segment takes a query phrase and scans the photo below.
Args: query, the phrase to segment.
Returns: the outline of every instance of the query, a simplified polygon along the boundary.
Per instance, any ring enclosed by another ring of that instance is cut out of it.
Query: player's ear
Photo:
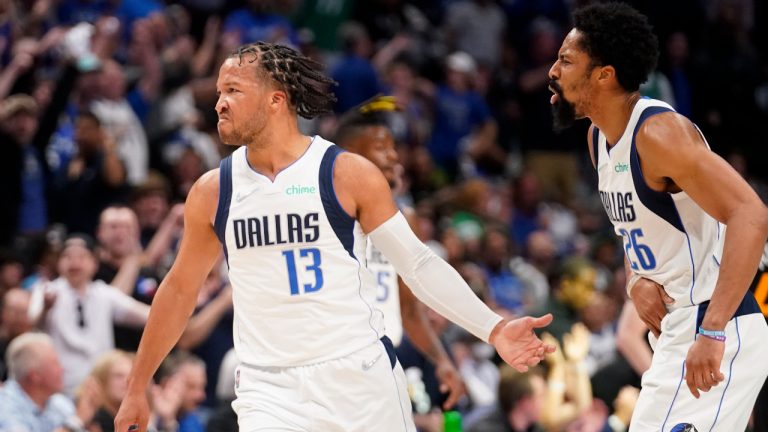
[[[597,70],[592,73],[596,73],[598,81],[602,83],[606,83],[612,80],[615,80],[616,76],[616,72],[614,67],[610,65],[605,66],[599,66],[595,68]]]
[[[289,102],[288,96],[284,91],[280,90],[275,90],[270,93],[269,100],[269,107],[274,111],[276,111],[283,105],[287,106]]]

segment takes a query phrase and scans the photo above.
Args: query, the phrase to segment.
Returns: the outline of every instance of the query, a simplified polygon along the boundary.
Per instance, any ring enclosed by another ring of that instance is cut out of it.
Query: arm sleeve
[[[491,332],[502,319],[478,298],[454,268],[438,257],[414,235],[402,213],[398,213],[372,231],[369,236],[376,248],[383,253],[419,300],[448,319],[462,327],[487,343]]]

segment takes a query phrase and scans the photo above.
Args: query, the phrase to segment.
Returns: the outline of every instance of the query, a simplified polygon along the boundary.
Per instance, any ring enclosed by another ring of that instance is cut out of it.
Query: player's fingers
[[[545,327],[551,323],[553,319],[553,315],[551,314],[546,314],[546,315],[536,318],[531,318],[530,324],[531,322],[532,327],[537,328]]]
[[[704,392],[708,391],[711,387],[708,383],[706,376],[708,374],[701,370],[696,370],[693,374],[695,384],[696,388]]]
[[[670,296],[667,293],[660,284],[657,288],[659,292],[660,296],[665,304],[670,304],[674,303],[674,299]]]
[[[698,399],[699,397],[699,393],[697,388],[694,382],[693,375],[690,369],[686,368],[685,378],[686,384],[689,390],[694,397]]]
[[[516,365],[514,368],[519,372],[524,373],[528,371],[529,370],[528,366],[524,365]]]
[[[538,364],[542,359],[542,357],[535,356],[531,356],[526,362],[528,366],[534,366]]]
[[[717,384],[723,381],[724,381],[725,377],[724,375],[719,369],[715,368],[712,373],[713,377]]]
[[[657,338],[660,334],[660,329],[657,324],[657,321],[654,319],[649,317],[645,317],[643,320],[651,332],[653,332]]]
[[[453,408],[456,404],[461,395],[461,391],[457,388],[451,388],[447,398],[443,404],[443,408],[447,410]]]

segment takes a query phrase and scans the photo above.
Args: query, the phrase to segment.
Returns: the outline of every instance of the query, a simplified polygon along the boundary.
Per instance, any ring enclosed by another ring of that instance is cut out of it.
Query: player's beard
[[[266,114],[262,112],[257,112],[249,121],[244,124],[235,124],[230,118],[230,130],[226,132],[219,130],[220,137],[223,143],[229,145],[248,145],[258,142],[258,136],[266,124]]]
[[[554,130],[559,132],[572,126],[576,119],[576,114],[575,105],[564,98],[562,93],[558,93],[558,98],[552,106],[553,122],[553,126]]]

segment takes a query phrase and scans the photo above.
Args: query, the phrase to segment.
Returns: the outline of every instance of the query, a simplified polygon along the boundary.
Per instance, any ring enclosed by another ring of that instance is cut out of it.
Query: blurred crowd
[[[562,347],[541,366],[522,374],[504,366],[491,348],[431,312],[431,322],[461,372],[468,391],[457,407],[466,431],[620,431],[627,426],[648,359],[637,357],[646,348],[644,329],[624,328],[617,320],[626,299],[622,244],[613,234],[596,191],[596,176],[586,151],[586,122],[561,133],[552,132],[547,73],[569,28],[570,11],[586,0],[0,0],[0,305],[0,430],[18,424],[30,431],[73,430],[110,431],[154,293],[171,264],[183,230],[183,202],[193,182],[234,149],[221,145],[216,130],[216,74],[223,59],[240,44],[260,40],[289,45],[326,65],[338,99],[333,114],[299,122],[304,133],[333,138],[338,115],[377,94],[395,95],[401,109],[390,117],[403,172],[397,193],[402,204],[415,208],[421,238],[459,271],[479,297],[505,316],[553,312],[556,318],[543,337]],[[629,1],[649,17],[660,39],[661,56],[658,68],[641,88],[644,95],[667,101],[701,128],[711,147],[733,165],[766,201],[768,160],[759,156],[768,131],[768,8],[763,2],[746,0]],[[236,431],[236,421],[229,405],[235,394],[231,291],[222,257],[200,292],[195,312],[177,347],[158,372],[150,395],[154,429],[173,431]],[[405,339],[398,349],[420,429],[442,431],[441,395],[433,368]]]

